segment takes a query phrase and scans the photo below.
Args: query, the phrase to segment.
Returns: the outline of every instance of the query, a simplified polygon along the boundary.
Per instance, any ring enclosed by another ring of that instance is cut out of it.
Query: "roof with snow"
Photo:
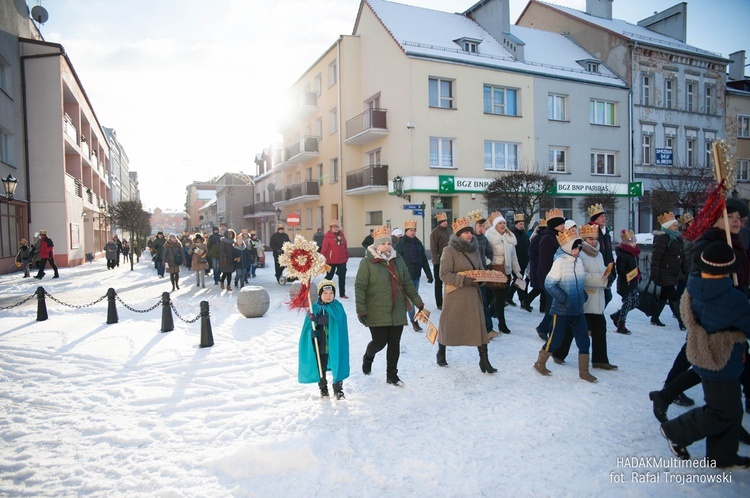
[[[626,21],[617,19],[608,19],[597,17],[575,9],[547,2],[536,0],[538,4],[543,4],[566,13],[591,24],[593,24],[635,42],[643,43],[671,50],[676,50],[706,57],[718,58],[723,59],[722,55],[695,47],[676,39]]]
[[[451,13],[379,0],[364,0],[407,56],[483,67],[494,69],[528,73],[552,77],[576,80],[605,85],[626,87],[626,83],[600,63],[598,73],[588,72],[579,61],[596,61],[596,58],[565,36],[559,34],[518,26],[511,26],[511,35],[524,43],[524,61],[517,60],[491,35],[472,19],[460,13]],[[455,42],[462,39],[479,41],[477,54],[467,52]]]

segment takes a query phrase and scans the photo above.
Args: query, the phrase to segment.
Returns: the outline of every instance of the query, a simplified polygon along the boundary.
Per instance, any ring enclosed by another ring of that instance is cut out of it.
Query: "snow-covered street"
[[[448,347],[448,369],[435,365],[436,346],[410,328],[404,328],[399,374],[406,386],[394,387],[385,383],[385,350],[376,357],[370,377],[361,373],[361,357],[371,335],[356,319],[353,284],[360,259],[349,259],[347,279],[349,300],[341,300],[348,314],[352,376],[344,382],[345,400],[321,399],[316,386],[297,383],[297,346],[303,315],[286,310],[290,286],[274,283],[272,256],[266,253],[270,267],[258,270],[250,285],[262,285],[271,296],[271,307],[263,318],[243,318],[235,304],[240,290],[222,291],[207,277],[205,289],[196,289],[193,274],[183,269],[180,290],[171,294],[179,315],[192,320],[199,312],[199,301],[208,300],[215,346],[200,349],[200,321],[188,325],[175,316],[173,332],[160,333],[161,309],[135,314],[118,303],[119,324],[106,325],[107,299],[90,307],[71,308],[47,299],[48,321],[36,322],[36,300],[0,312],[0,446],[0,496],[158,496],[163,497],[382,496],[672,496],[725,497],[750,495],[750,471],[677,467],[651,410],[648,392],[660,387],[685,337],[667,311],[661,317],[668,327],[654,328],[642,312],[633,312],[628,323],[632,336],[608,333],[609,356],[617,371],[591,370],[600,380],[593,385],[579,379],[574,353],[565,366],[548,361],[551,377],[542,377],[532,367],[542,343],[534,330],[542,315],[515,307],[505,311],[513,334],[500,336],[489,344],[490,361],[499,371],[494,375],[480,373],[476,348]],[[132,272],[123,265],[108,272],[103,259],[75,268],[61,268],[61,279],[22,279],[20,273],[0,276],[0,307],[7,307],[33,294],[39,284],[55,298],[73,305],[89,304],[113,288],[124,302],[136,309],[150,308],[171,288],[168,278],[158,279],[146,254]],[[423,276],[420,291],[436,325],[439,317],[431,286]],[[704,441],[689,447],[693,459],[705,456]],[[698,386],[687,393],[700,402],[703,394]],[[606,313],[616,310],[620,300],[616,294]],[[740,454],[750,454],[750,446],[740,445]],[[670,417],[686,409],[671,406]],[[687,482],[691,479],[732,482]]]

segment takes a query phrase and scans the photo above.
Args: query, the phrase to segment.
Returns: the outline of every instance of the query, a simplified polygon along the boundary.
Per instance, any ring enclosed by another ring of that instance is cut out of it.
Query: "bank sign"
[[[581,196],[599,194],[606,194],[618,196],[637,197],[642,196],[642,182],[620,183],[574,182],[558,181],[551,194],[561,196]],[[443,194],[484,192],[495,179],[456,177],[448,175],[439,175],[438,180],[438,193]]]

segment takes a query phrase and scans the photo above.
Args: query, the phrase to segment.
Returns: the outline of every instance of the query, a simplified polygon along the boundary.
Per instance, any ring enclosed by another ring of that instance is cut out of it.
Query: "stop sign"
[[[295,227],[299,225],[300,223],[300,218],[298,214],[289,214],[286,219],[286,223],[290,226]]]

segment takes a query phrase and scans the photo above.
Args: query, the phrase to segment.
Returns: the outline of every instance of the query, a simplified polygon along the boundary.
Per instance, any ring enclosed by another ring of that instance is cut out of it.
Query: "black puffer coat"
[[[689,268],[689,262],[684,255],[683,241],[681,236],[672,241],[666,233],[659,230],[654,231],[653,250],[651,258],[650,278],[659,286],[673,286],[677,284],[681,274],[688,274]]]

